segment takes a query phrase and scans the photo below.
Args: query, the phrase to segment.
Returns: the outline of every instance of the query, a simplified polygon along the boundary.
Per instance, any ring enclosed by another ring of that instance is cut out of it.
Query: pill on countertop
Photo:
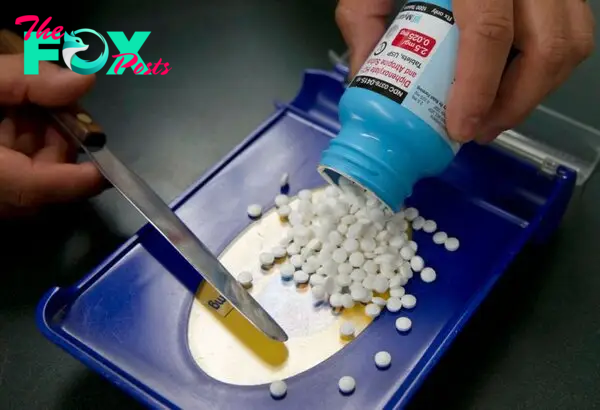
[[[350,376],[344,376],[339,379],[338,386],[341,393],[345,394],[349,394],[353,393],[356,387],[356,383],[354,379]]]
[[[352,297],[354,301],[361,302],[367,297],[368,293],[367,289],[361,286],[359,287],[357,286],[351,290],[351,297]]]
[[[374,359],[377,368],[382,369],[387,369],[391,364],[391,354],[385,351],[380,351],[375,354]]]
[[[252,286],[253,276],[252,278],[252,273],[251,273],[247,271],[242,271],[238,276],[238,281],[244,288],[248,288]]]
[[[410,294],[406,294],[401,297],[402,305],[404,307],[408,309],[412,309],[415,306],[417,301],[415,296]]]
[[[355,327],[353,323],[351,322],[345,321],[347,322],[343,322],[340,326],[340,335],[343,337],[350,337],[354,336],[355,332]]]
[[[396,329],[400,332],[406,332],[411,329],[412,325],[412,321],[409,318],[405,317],[398,317],[400,318],[396,319],[395,324]]]
[[[437,224],[435,221],[431,220],[426,220],[423,226],[423,231],[427,233],[431,233],[435,232],[437,228]]]
[[[376,318],[381,312],[381,307],[373,303],[369,303],[365,308],[365,314],[370,317],[372,318]]]
[[[424,269],[425,264],[423,258],[417,255],[410,260],[411,269],[415,272],[419,272]]]
[[[343,249],[339,248],[334,251],[332,255],[332,259],[337,263],[341,263],[345,262],[348,256],[347,252]]]
[[[394,275],[389,281],[389,288],[392,289],[397,288],[403,286],[402,283],[402,276],[400,275]]]
[[[402,303],[400,298],[392,296],[386,302],[386,306],[387,310],[393,313],[399,312],[402,307]]]
[[[423,282],[430,283],[436,280],[436,273],[434,269],[429,267],[426,267],[421,271],[420,276]]]
[[[418,250],[418,245],[415,241],[411,240],[412,241],[409,241],[407,245],[415,252],[419,251]]]
[[[325,282],[326,278],[326,277],[322,275],[317,273],[318,274],[311,275],[309,280],[309,284],[312,286],[323,286]]]
[[[354,268],[349,263],[345,262],[340,264],[339,264],[337,268],[337,272],[342,275],[350,275]]]
[[[294,272],[293,276],[294,280],[297,284],[303,284],[307,283],[309,279],[309,275],[303,271],[301,270],[297,270],[299,271]]]
[[[444,242],[448,239],[448,235],[444,232],[443,231],[439,231],[435,233],[432,238],[434,243],[439,245],[444,244]]]
[[[377,276],[373,282],[373,290],[378,293],[383,293],[387,291],[389,287],[389,281],[385,276],[381,275],[377,275]]]
[[[283,381],[278,380],[271,383],[269,388],[271,396],[274,398],[279,399],[285,396],[287,391],[287,386],[285,382]]]
[[[355,269],[351,272],[350,277],[352,281],[362,283],[362,281],[366,278],[367,274],[363,269],[359,268]]]
[[[451,237],[447,239],[446,239],[444,243],[445,247],[447,250],[452,252],[457,250],[459,248],[460,244],[458,239],[456,238]]]
[[[247,214],[252,218],[259,218],[262,214],[262,206],[258,204],[252,204],[247,207]]]

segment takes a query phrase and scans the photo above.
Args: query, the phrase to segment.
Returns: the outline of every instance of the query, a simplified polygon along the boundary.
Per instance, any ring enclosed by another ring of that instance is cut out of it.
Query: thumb
[[[386,26],[386,17],[391,13],[393,4],[392,0],[373,0],[369,1],[359,0],[340,0],[336,9],[336,21],[345,40],[350,50],[351,57],[350,64],[350,75],[354,76],[371,52],[385,32]]]
[[[39,75],[24,75],[24,54],[14,54],[12,55],[0,55],[0,95],[0,105],[16,105],[28,103],[32,103],[43,106],[61,106],[76,102],[82,96],[94,85],[95,75],[81,75],[57,65],[43,61],[39,63]]]

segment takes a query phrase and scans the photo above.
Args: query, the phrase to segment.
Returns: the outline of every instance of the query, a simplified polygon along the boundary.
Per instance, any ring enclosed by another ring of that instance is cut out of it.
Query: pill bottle
[[[318,170],[328,182],[338,185],[340,180],[349,179],[375,195],[394,212],[398,212],[418,180],[441,173],[450,164],[460,146],[449,138],[445,126],[446,98],[453,82],[458,45],[458,32],[452,12],[452,0],[411,1],[406,3],[377,45],[346,89],[339,104],[340,131],[323,153]]]

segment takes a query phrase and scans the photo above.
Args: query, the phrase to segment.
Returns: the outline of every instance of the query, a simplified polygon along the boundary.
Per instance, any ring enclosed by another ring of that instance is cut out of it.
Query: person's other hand
[[[446,124],[450,136],[457,141],[464,142],[475,139],[481,142],[489,142],[503,131],[512,128],[520,122],[552,91],[565,81],[577,66],[590,55],[594,47],[594,19],[589,5],[583,0],[453,0],[453,9],[460,36],[455,82],[448,97]],[[392,11],[392,0],[340,0],[336,12],[336,19],[351,53],[350,69],[353,76],[358,70],[385,31],[385,17]],[[509,51],[513,45],[520,53],[506,66]]]
[[[23,54],[19,55],[0,55],[0,105],[5,117],[0,123],[0,218],[32,214],[46,204],[66,202],[94,195],[100,192],[106,187],[106,183],[97,169],[90,163],[74,164],[76,152],[56,130],[42,121],[28,110],[26,104],[31,103],[43,106],[54,107],[73,103],[90,89],[95,79],[94,75],[83,76],[50,63],[44,62],[40,63],[39,75],[23,75]]]

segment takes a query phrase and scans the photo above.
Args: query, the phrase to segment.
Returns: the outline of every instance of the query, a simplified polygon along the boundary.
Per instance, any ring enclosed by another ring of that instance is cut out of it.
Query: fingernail
[[[480,128],[481,124],[481,118],[476,116],[472,117],[468,117],[459,122],[459,129],[457,133],[454,133],[453,138],[454,139],[460,142],[464,142],[469,141],[475,138]]]

